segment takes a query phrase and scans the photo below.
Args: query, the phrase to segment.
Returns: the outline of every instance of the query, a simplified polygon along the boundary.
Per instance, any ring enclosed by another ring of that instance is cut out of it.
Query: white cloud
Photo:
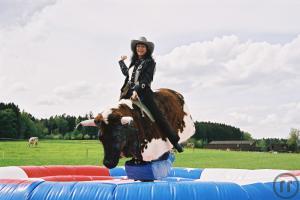
[[[65,99],[75,100],[91,94],[93,90],[91,85],[84,81],[80,81],[82,82],[78,82],[70,83],[64,86],[60,86],[54,89],[54,93],[58,96]]]
[[[11,26],[22,25],[22,26],[26,25],[28,21],[30,21],[31,17],[37,13],[41,12],[44,9],[48,6],[55,4],[56,0],[25,0],[27,1],[19,0],[1,0],[0,5],[0,27],[10,28]]]
[[[17,82],[13,84],[10,89],[11,89],[12,92],[24,92],[30,89],[26,86],[26,84],[21,82]]]
[[[38,98],[36,102],[36,105],[41,106],[51,106],[60,105],[66,103],[63,100],[58,97],[54,95],[53,96],[49,95],[43,95],[39,97]]]
[[[158,57],[158,69],[160,69],[159,78],[161,83],[168,87],[175,88],[180,91],[185,91],[193,102],[192,107],[200,113],[196,113],[196,118],[209,121],[219,121],[234,125],[253,133],[255,137],[263,137],[268,134],[277,137],[283,137],[288,134],[290,128],[299,126],[300,115],[297,111],[298,105],[292,102],[299,101],[300,97],[296,90],[300,87],[299,59],[300,55],[300,35],[289,42],[284,44],[273,44],[266,42],[241,41],[238,37],[233,35],[216,38],[210,41],[198,42],[178,47],[169,53]]]
[[[228,114],[230,115],[228,116],[231,116],[234,120],[240,122],[238,123],[243,123],[243,122],[248,124],[249,123],[253,123],[253,117],[249,115],[244,113],[232,112]]]
[[[158,62],[164,76],[172,76],[173,81],[177,82],[188,76],[193,82],[192,84],[194,88],[201,87],[216,87],[222,85],[250,85],[262,85],[266,86],[276,84],[283,82],[288,82],[297,80],[299,76],[298,58],[300,57],[299,45],[300,35],[289,43],[284,45],[274,44],[270,44],[266,42],[254,42],[248,41],[244,42],[240,41],[238,37],[234,36],[225,36],[221,38],[216,38],[211,41],[199,42],[184,46],[178,47],[168,54],[159,57]],[[295,46],[299,48],[296,51]]]
[[[264,119],[259,123],[262,124],[266,124],[267,125],[273,123],[277,123],[278,119],[279,120],[281,119],[276,115],[278,114],[268,114],[265,119]]]
[[[87,2],[83,0],[45,0],[37,1],[5,0],[0,2],[0,78],[1,100],[18,103],[20,107],[38,117],[46,117],[60,113],[81,114],[91,111],[98,112],[118,99],[119,91],[124,79],[117,64],[120,54],[130,54],[129,40],[143,35],[156,43],[155,54],[157,58],[157,72],[153,83],[154,88],[163,87],[170,87],[183,93],[193,114],[193,118],[199,121],[207,120],[231,124],[251,133],[256,137],[273,136],[286,136],[291,128],[299,124],[299,102],[300,72],[299,68],[300,56],[300,28],[298,24],[300,3],[296,0],[286,1],[274,0],[260,1],[256,0],[244,1],[230,0],[225,2],[215,1],[193,1],[169,0],[165,1],[155,0],[142,3],[136,0],[122,1],[92,0]],[[17,83],[15,88],[28,91],[20,93],[14,92],[11,86]],[[27,87],[22,89],[22,83]]]

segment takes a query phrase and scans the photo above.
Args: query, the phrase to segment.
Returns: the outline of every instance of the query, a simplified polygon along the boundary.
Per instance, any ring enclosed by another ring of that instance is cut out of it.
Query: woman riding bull
[[[152,56],[154,48],[154,44],[146,39],[145,37],[141,37],[137,40],[131,40],[131,47],[132,53],[131,62],[128,68],[124,62],[127,56],[121,56],[121,60],[119,62],[120,67],[122,72],[126,77],[124,84],[121,89],[121,94],[120,99],[140,99],[143,104],[149,109],[155,120],[155,121],[161,130],[166,136],[174,147],[179,152],[183,152],[183,148],[178,142],[180,138],[172,128],[166,118],[159,109],[154,100],[153,92],[151,88],[151,83],[153,79],[156,64]]]

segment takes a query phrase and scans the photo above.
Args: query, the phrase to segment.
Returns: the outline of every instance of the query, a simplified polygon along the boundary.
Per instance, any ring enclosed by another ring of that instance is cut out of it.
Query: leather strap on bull
[[[145,117],[144,113],[147,115],[152,122],[155,122],[155,120],[149,109],[139,100],[132,100],[132,103],[136,105],[141,111],[142,118],[143,117]]]

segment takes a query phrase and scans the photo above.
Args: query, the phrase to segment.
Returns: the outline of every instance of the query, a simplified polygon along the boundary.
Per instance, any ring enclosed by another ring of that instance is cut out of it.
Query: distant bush
[[[91,139],[90,135],[86,134],[85,134],[83,138],[83,139],[87,140]]]
[[[264,151],[264,152],[268,150],[268,145],[266,141],[267,140],[262,139],[260,140],[258,140],[256,144],[257,149],[260,151]]]
[[[70,139],[73,140],[77,139],[76,138],[76,134],[72,133],[70,135]]]
[[[194,144],[194,147],[197,148],[204,148],[204,147],[207,143],[208,142],[201,140],[203,139],[197,140],[195,138],[191,138],[189,139],[184,143],[182,144],[185,146],[189,146],[190,144]]]
[[[199,139],[201,140],[197,140],[194,144],[196,149],[197,148],[203,148],[204,147],[204,143],[203,140]]]
[[[46,135],[42,138],[45,139],[57,139],[55,140],[60,139],[65,139],[65,137],[61,134],[49,134],[51,135]]]
[[[43,138],[46,139],[53,139],[53,135],[49,134],[51,135],[47,135]]]
[[[77,134],[75,136],[76,141],[77,140],[82,140],[83,138],[83,134],[81,133]]]
[[[63,139],[64,138],[62,134],[55,134],[54,136],[53,134],[53,139]]]
[[[63,139],[68,140],[72,139],[71,138],[71,134],[73,133],[67,133],[65,134]]]

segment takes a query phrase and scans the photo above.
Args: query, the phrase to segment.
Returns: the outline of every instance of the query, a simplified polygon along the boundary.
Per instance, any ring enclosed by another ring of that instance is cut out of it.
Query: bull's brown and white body
[[[139,141],[141,154],[143,161],[151,161],[157,159],[166,152],[171,150],[173,147],[166,136],[161,131],[155,122],[151,121],[147,115],[143,115],[140,109],[128,99],[122,99],[114,106],[104,110],[92,121],[88,120],[80,124],[84,126],[93,123],[98,126],[103,135],[111,134],[111,127],[122,125],[123,126],[129,123],[138,130],[138,139]],[[175,130],[180,138],[179,143],[183,142],[190,138],[195,132],[195,128],[193,120],[182,95],[170,89],[160,89],[154,93],[155,102],[163,113],[173,129]],[[107,143],[112,143],[112,141],[101,139],[105,150],[109,148]],[[121,155],[126,155],[121,148]],[[129,141],[135,140],[135,138],[129,139]],[[126,156],[130,158],[130,155]]]

